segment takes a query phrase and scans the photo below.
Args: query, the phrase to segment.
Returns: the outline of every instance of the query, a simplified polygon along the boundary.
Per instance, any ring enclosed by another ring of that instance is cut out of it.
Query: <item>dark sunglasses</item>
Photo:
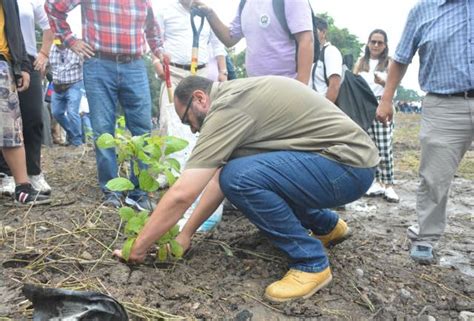
[[[380,46],[385,44],[385,43],[384,41],[370,40],[370,44],[375,45],[376,45]]]
[[[181,119],[182,124],[186,125],[190,125],[189,120],[187,116],[188,113],[193,101],[193,97],[192,94],[188,102],[185,110]]]

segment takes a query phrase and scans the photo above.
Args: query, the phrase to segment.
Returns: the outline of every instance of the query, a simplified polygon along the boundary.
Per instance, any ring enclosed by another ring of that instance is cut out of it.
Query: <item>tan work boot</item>
[[[320,240],[326,248],[328,248],[340,243],[347,239],[351,236],[350,229],[347,224],[346,222],[341,219],[339,219],[336,225],[333,230],[329,233],[325,235],[317,235],[313,233],[311,233],[312,236]]]
[[[293,269],[290,269],[282,279],[271,284],[265,289],[265,298],[271,301],[278,302],[285,302],[293,299],[304,298],[304,299],[308,298],[331,282],[332,278],[331,270],[328,266],[326,269],[320,272],[305,272]]]

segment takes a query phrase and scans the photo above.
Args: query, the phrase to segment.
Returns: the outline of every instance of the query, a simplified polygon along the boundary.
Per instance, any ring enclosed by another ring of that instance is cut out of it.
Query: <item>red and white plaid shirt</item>
[[[46,0],[45,8],[51,27],[55,34],[61,37],[62,41],[67,47],[71,47],[77,40],[73,34],[69,25],[66,21],[67,13],[80,4],[82,5],[82,31],[84,41],[97,51],[115,54],[142,54],[146,52],[145,38],[154,54],[158,56],[161,52],[162,42],[159,27],[152,10],[151,0]]]

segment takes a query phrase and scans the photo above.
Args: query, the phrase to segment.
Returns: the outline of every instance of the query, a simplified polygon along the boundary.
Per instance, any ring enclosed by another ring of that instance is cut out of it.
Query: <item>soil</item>
[[[96,184],[94,150],[90,147],[75,148],[58,146],[44,149],[43,164],[46,176],[53,189],[53,204],[31,208],[15,207],[8,198],[1,198],[0,206],[0,320],[32,319],[32,305],[21,293],[22,284],[30,283],[50,287],[97,291],[112,296],[124,305],[132,320],[161,319],[302,320],[429,320],[431,316],[438,320],[457,320],[462,311],[474,312],[474,264],[473,179],[455,177],[450,193],[448,227],[438,246],[439,263],[431,266],[416,265],[408,256],[409,243],[406,237],[406,228],[416,222],[415,205],[418,179],[414,170],[397,168],[396,190],[402,199],[398,204],[388,203],[380,198],[363,198],[349,205],[340,214],[352,228],[353,238],[328,250],[334,279],[331,284],[309,299],[279,304],[267,303],[262,296],[265,287],[285,274],[287,261],[240,212],[227,208],[220,224],[212,233],[195,236],[191,250],[179,262],[155,263],[151,258],[141,265],[127,265],[112,259],[111,252],[124,242],[117,210],[101,206],[100,192]],[[396,162],[401,161],[406,153],[419,153],[417,143],[397,143],[395,147]],[[399,119],[398,129],[417,127],[417,119]]]

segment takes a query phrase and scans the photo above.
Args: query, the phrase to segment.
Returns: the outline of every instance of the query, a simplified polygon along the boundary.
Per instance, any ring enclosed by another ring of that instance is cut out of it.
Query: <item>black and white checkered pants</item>
[[[376,170],[376,179],[384,184],[388,184],[392,185],[394,180],[393,178],[394,174],[393,149],[392,147],[393,143],[393,131],[394,125],[392,121],[386,126],[382,123],[374,119],[373,123],[367,132],[374,142],[377,147],[379,151],[380,162]]]

